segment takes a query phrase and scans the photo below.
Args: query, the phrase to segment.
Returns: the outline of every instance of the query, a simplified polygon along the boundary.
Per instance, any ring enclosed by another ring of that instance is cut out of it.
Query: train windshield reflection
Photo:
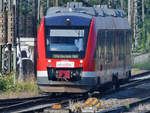
[[[85,46],[84,42],[85,44],[84,38],[85,32],[84,34],[84,29],[50,29],[49,34],[47,34],[47,49],[49,51],[68,51],[77,52],[84,51],[84,44]]]

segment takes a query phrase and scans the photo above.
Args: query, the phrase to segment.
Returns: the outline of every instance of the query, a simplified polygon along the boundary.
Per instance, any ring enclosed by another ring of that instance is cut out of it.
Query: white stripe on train
[[[88,72],[83,72],[82,78],[83,77],[96,77],[96,72],[90,72],[86,71]],[[40,77],[48,77],[47,71],[37,71],[37,76]]]

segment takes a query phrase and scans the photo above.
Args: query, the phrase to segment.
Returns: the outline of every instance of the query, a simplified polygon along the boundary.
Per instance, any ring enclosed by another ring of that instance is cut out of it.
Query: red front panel
[[[46,57],[45,40],[45,30],[44,19],[43,17],[39,28],[38,35],[37,43],[38,47],[38,53],[37,66],[37,70],[40,71],[46,71],[47,69],[47,67],[62,68],[82,68],[83,66],[83,71],[94,71],[95,69],[95,62],[94,58],[96,43],[96,34],[94,22],[95,19],[93,17],[90,27],[88,39],[86,52],[85,57],[85,59],[47,59]]]
[[[95,62],[94,58],[96,46],[96,30],[94,22],[95,18],[93,18],[91,24],[89,34],[87,46],[86,54],[84,64],[84,70],[82,71],[95,71]]]
[[[38,53],[37,66],[37,70],[40,71],[46,71],[47,69],[46,65],[47,59],[46,61],[45,47],[45,29],[44,18],[42,18],[41,23],[38,30],[38,34],[37,43]]]
[[[47,67],[52,67],[56,68],[54,67],[59,68],[79,68],[83,67],[84,64],[83,63],[79,63],[84,60],[80,59],[82,60],[78,59],[74,60],[72,59],[66,60],[68,59],[47,59]],[[64,63],[64,67],[63,65]]]

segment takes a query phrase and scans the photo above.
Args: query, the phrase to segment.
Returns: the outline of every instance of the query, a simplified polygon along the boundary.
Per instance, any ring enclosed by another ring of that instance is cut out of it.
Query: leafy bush
[[[14,88],[13,80],[13,76],[11,73],[11,75],[7,77],[8,76],[4,76],[0,75],[0,92],[4,92],[2,91],[6,92],[4,91],[9,91]]]

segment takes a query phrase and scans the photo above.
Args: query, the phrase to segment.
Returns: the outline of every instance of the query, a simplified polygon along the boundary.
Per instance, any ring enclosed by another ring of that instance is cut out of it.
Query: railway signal
[[[1,53],[0,52],[1,56],[1,63],[0,61],[1,65],[1,70],[3,73],[6,69],[7,71],[7,61],[5,55],[5,47],[7,46],[5,46],[7,42],[7,29],[6,28],[7,22],[6,18],[7,19],[6,15],[6,11],[4,10],[3,6],[2,6],[0,14],[0,39]]]
[[[8,73],[6,74],[10,73],[13,67],[12,66],[12,46],[14,42],[15,34],[15,16],[13,8],[12,0],[6,0],[8,1],[2,0],[0,0],[0,69],[1,67],[0,71],[3,73]]]

